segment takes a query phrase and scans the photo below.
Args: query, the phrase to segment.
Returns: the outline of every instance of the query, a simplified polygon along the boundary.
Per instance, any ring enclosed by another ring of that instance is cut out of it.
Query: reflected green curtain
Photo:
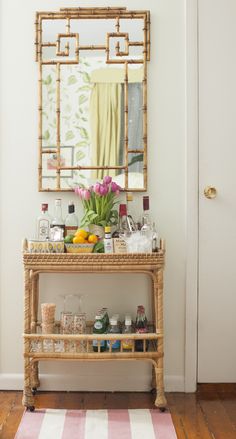
[[[91,142],[91,160],[92,166],[117,166],[119,163],[120,143],[121,129],[121,83],[95,83],[91,92],[90,105]],[[106,175],[115,176],[121,171],[117,170],[95,170],[91,173],[93,178],[101,179]]]

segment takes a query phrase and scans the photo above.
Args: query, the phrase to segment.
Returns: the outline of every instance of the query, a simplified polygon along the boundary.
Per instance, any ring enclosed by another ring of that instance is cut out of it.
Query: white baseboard
[[[184,392],[185,390],[185,381],[184,376],[178,376],[168,375],[164,377],[165,389],[166,392]]]
[[[99,380],[95,373],[94,376],[82,375],[76,375],[67,376],[60,374],[40,374],[40,382],[41,380],[40,390],[73,391],[150,391],[150,376],[148,375],[135,376],[113,375],[103,377],[99,376]],[[0,374],[0,390],[23,390],[23,374]],[[165,376],[165,390],[168,392],[184,392],[184,376]]]

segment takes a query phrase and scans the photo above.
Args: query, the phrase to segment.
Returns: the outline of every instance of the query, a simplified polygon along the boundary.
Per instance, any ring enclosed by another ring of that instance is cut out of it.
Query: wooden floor
[[[195,394],[173,393],[167,393],[168,406],[172,415],[178,439],[236,439],[236,384],[213,384],[203,385],[198,385],[198,390]],[[154,408],[153,404],[155,396],[149,393],[107,393],[67,392],[39,392],[36,398],[36,407],[43,408],[93,409],[122,408]],[[23,408],[21,404],[22,393],[13,391],[0,391],[0,439],[13,439],[23,412]]]

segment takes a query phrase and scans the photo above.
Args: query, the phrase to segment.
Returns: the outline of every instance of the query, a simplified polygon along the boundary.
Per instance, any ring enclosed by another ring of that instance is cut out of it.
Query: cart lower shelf
[[[163,334],[159,331],[154,333],[136,334],[78,334],[74,335],[68,334],[24,334],[25,354],[25,387],[23,399],[23,404],[32,411],[34,407],[34,395],[40,384],[38,372],[38,365],[39,361],[57,361],[61,360],[90,361],[119,360],[128,361],[139,360],[152,362],[153,370],[152,390],[157,389],[157,397],[154,405],[163,410],[166,406],[166,401],[162,384],[162,371],[158,366],[158,359],[163,358],[163,351],[158,351],[159,344],[162,342]],[[131,342],[132,348],[128,350],[123,349],[123,342],[128,340]],[[112,344],[118,340],[120,341],[120,348],[112,351]],[[103,352],[102,348],[102,342],[108,342],[109,348]],[[97,352],[94,351],[93,343],[95,339]]]

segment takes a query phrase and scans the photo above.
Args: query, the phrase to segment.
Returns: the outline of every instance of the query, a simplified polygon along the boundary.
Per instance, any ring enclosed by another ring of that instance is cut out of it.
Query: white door
[[[236,382],[236,0],[199,0],[199,174],[199,312],[198,335],[198,382]],[[208,186],[213,186],[217,191],[216,198],[208,199],[204,194],[204,189]]]

